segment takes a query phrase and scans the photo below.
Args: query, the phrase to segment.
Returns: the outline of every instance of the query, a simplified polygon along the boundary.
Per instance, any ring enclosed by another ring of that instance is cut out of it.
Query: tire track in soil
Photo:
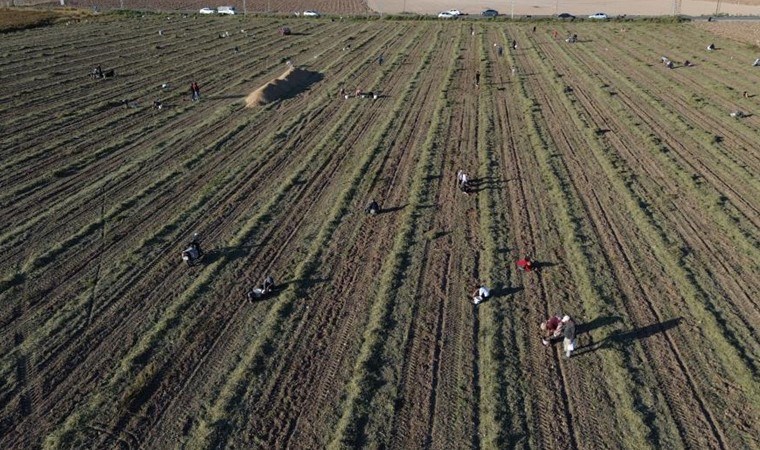
[[[212,170],[214,169],[213,165],[212,167],[210,167],[208,168]],[[71,274],[69,274],[69,276],[64,278],[71,278]],[[277,171],[276,169],[274,173],[277,173]],[[161,208],[158,209],[161,210]],[[145,216],[148,217],[148,215]],[[200,176],[199,179],[200,181]]]
[[[225,352],[215,352],[213,353],[221,354],[225,354]],[[369,123],[372,123],[372,120],[368,120],[365,122]],[[230,340],[226,340],[225,342],[230,342]],[[216,341],[215,339],[215,342],[218,342],[218,337]],[[284,249],[284,246],[282,246],[281,249]],[[273,258],[276,260],[277,258],[278,257]],[[226,331],[229,328],[225,328]],[[329,177],[327,178],[331,178],[333,177]],[[349,146],[350,148],[350,145]]]
[[[631,95],[618,83],[609,83],[620,87],[615,93],[626,106],[633,108],[638,118],[643,119],[650,128],[656,132],[657,136],[664,138],[668,148],[679,156],[679,162],[684,166],[690,168],[692,173],[702,174],[720,192],[728,193],[733,203],[744,207],[739,210],[756,227],[760,227],[760,210],[752,205],[747,199],[755,198],[757,193],[750,189],[753,185],[746,183],[731,182],[735,177],[727,180],[710,167],[717,167],[714,158],[706,159],[704,150],[709,149],[695,141],[693,147],[702,149],[702,152],[694,150],[684,142],[690,137],[678,136],[666,127],[662,126],[662,119],[651,114],[652,107],[647,103],[649,109],[640,107],[635,97]],[[660,104],[669,109],[673,117],[684,118],[704,130],[710,130],[727,137],[737,134],[721,125],[721,121],[705,116],[676,94],[676,90],[664,88],[658,90],[659,84],[646,82],[642,77],[648,75],[635,71],[627,75],[630,80],[640,86],[647,85],[646,96],[656,104]],[[577,51],[572,54],[578,62],[585,65],[589,73],[596,74],[593,63],[586,62],[586,57],[597,58]],[[738,164],[734,163],[725,170],[732,169],[726,175],[741,171]],[[753,143],[745,142],[746,146],[751,147]]]
[[[546,370],[546,350],[538,340],[530,338],[526,346],[527,353],[521,356],[527,367],[524,371],[528,379],[532,379],[531,389],[535,391],[525,398],[533,411],[537,411],[537,422],[528,417],[528,422],[538,426],[538,439],[544,446],[577,449],[578,444],[572,412],[567,378],[569,369],[559,362],[560,354],[553,346],[551,352],[557,362],[551,366],[551,372]],[[537,238],[534,230],[542,230],[541,224],[536,211],[550,211],[551,207],[546,205],[547,198],[535,190],[543,186],[540,165],[533,154],[517,153],[517,146],[513,140],[506,159],[501,160],[507,162],[506,173],[515,173],[515,177],[505,176],[520,181],[513,184],[509,197],[512,214],[518,224],[514,229],[515,247],[529,255],[547,255],[551,253]],[[510,54],[514,67],[518,67],[517,81],[524,93],[525,98],[531,98],[543,105],[546,97],[534,75],[537,71],[534,62],[528,54],[529,49],[522,47]],[[523,279],[531,277],[536,279],[531,282],[525,280],[526,291],[536,292],[537,301],[527,300],[524,305],[532,312],[528,316],[546,318],[549,314],[549,300],[547,281],[541,271],[523,275]],[[516,107],[521,102],[506,102],[506,114],[512,136],[519,136],[526,125],[518,122],[519,112]],[[524,41],[528,41],[527,36],[522,36]],[[530,185],[530,191],[525,188]]]
[[[286,447],[295,438],[299,446],[304,445],[303,440],[307,438],[314,439],[319,435],[313,431],[316,427],[314,421],[320,418],[309,417],[320,411],[324,411],[328,396],[334,396],[336,371],[340,367],[345,374],[347,359],[343,348],[355,338],[346,337],[349,331],[355,332],[362,329],[354,325],[358,313],[363,313],[363,309],[357,309],[350,300],[334,310],[319,308],[308,332],[314,333],[316,328],[317,336],[294,339],[295,342],[309,342],[308,346],[297,351],[289,350],[285,353],[294,354],[291,359],[299,360],[299,365],[291,370],[297,372],[298,382],[278,381],[276,388],[277,394],[284,397],[273,402],[271,394],[258,397],[262,405],[258,407],[265,409],[284,401],[289,404],[301,402],[300,397],[305,396],[305,401],[315,397],[319,400],[314,404],[304,407],[288,407],[288,411],[298,411],[294,419],[278,418],[278,420],[287,424],[284,438],[278,439],[284,432],[277,427],[273,429],[269,423],[265,421],[260,424],[255,419],[252,423],[254,429],[272,429],[264,439],[271,445]],[[358,270],[352,263],[337,264],[332,262],[324,266],[343,267],[338,272],[335,292],[327,295],[335,299],[343,299],[350,298],[350,293],[368,291],[360,286],[370,286],[382,260],[371,256],[371,267]],[[385,189],[384,198],[394,200],[395,204],[401,204],[403,192],[398,192],[395,182],[401,169],[410,166],[404,163],[413,157],[407,150],[423,131],[424,127],[411,126],[419,131],[394,144],[393,148],[384,159],[380,170],[392,171],[391,182]],[[372,250],[353,247],[344,252],[348,255],[356,255],[377,254],[381,248],[389,248],[393,236],[389,234],[379,237],[375,243],[367,234],[376,236],[378,232],[374,226],[365,226],[359,231],[361,238],[349,240],[360,245],[372,242]],[[422,82],[429,87],[425,92],[417,91],[406,110],[406,114],[416,113],[411,123],[417,124],[421,122],[424,109],[416,103],[425,101],[433,83]],[[325,327],[324,319],[318,318],[320,313],[340,314],[329,319],[331,324],[336,323],[339,316],[341,318],[338,338],[332,337],[330,328]],[[285,393],[279,391],[293,385],[305,388],[303,394],[299,394],[299,388]],[[320,361],[331,362],[328,370],[320,369]],[[254,409],[251,413],[252,417],[265,416],[265,411],[258,412]],[[329,344],[320,343],[318,339],[326,335],[329,339]],[[400,119],[405,128],[409,128],[409,119]],[[341,272],[348,270],[349,283],[341,282],[347,276]],[[314,355],[313,346],[325,348]],[[317,383],[316,395],[308,388]],[[337,351],[338,355],[329,354],[331,349]],[[301,424],[306,424],[306,429],[301,431]],[[392,157],[392,155],[400,150],[400,155]],[[355,307],[346,311],[346,305]],[[298,352],[307,353],[299,357]],[[417,56],[411,56],[416,60],[421,58]],[[401,179],[411,179],[407,176]],[[283,363],[289,365],[290,361]]]
[[[705,231],[715,226],[704,218],[704,213],[696,208],[691,201],[672,188],[672,183],[664,182],[671,177],[662,171],[662,165],[650,157],[648,153],[635,153],[629,149],[634,148],[635,137],[631,136],[626,127],[610,121],[605,117],[616,117],[612,113],[603,110],[603,105],[594,102],[583,89],[575,89],[573,94],[583,105],[587,116],[601,129],[616,130],[605,137],[619,150],[618,155],[626,159],[629,167],[636,168],[646,174],[648,179],[661,181],[657,184],[671,200],[658,200],[659,195],[643,183],[638,183],[648,199],[661,206],[662,216],[677,227],[680,239],[688,244],[689,252],[702,260],[705,267],[711,267],[711,278],[716,277],[716,288],[721,289],[718,295],[742,300],[744,304],[752,305],[752,308],[741,309],[739,303],[734,306],[734,320],[744,323],[746,330],[753,330],[751,316],[757,316],[759,304],[753,300],[752,289],[757,290],[757,286],[751,286],[751,276],[736,276],[737,271],[741,272],[743,267],[752,267],[751,261],[732,251],[734,246],[730,243],[715,239],[725,235],[720,229],[707,233]],[[620,90],[617,96],[637,117],[644,117],[658,135],[667,135],[671,134],[646,109],[641,107],[626,91]],[[678,139],[668,138],[669,146],[678,145]],[[706,235],[713,237],[710,241],[701,237]],[[743,353],[745,345],[737,351]],[[708,298],[712,295],[704,292],[705,297]],[[668,208],[666,203],[671,203],[672,207]],[[756,340],[754,335],[750,340]]]
[[[62,181],[63,185],[59,187],[55,184],[49,187],[58,189],[50,193],[49,195],[65,196],[81,184],[79,180],[86,180],[92,178],[93,173],[98,173],[110,172],[106,169],[112,158],[102,159],[95,164],[90,164],[84,172],[80,171],[73,177],[69,176]],[[197,120],[198,116],[217,104],[211,101],[208,106],[204,106],[208,103],[203,102],[204,108],[193,108],[194,114],[186,114],[177,122],[172,122],[164,127],[170,129],[189,130],[193,121]],[[110,156],[114,159],[121,158],[129,155],[129,153],[123,154],[125,152],[115,150]],[[159,156],[163,156],[163,161],[172,161],[170,155],[162,151]],[[24,208],[24,203],[17,198],[13,207],[20,208]],[[34,199],[39,201],[39,193],[35,190],[29,193],[34,195]],[[140,149],[141,140],[128,148]],[[197,137],[188,135],[186,139],[194,139]],[[175,153],[182,151],[181,146]],[[224,131],[226,130],[220,126],[218,129]],[[18,211],[12,215],[18,216]],[[55,155],[60,153],[56,152],[50,154]],[[220,120],[221,124],[224,125],[224,121]],[[110,120],[108,115],[104,116]],[[24,210],[19,208],[19,212]],[[83,146],[80,142],[79,146]],[[65,190],[68,187],[69,191]]]
[[[447,365],[462,357],[456,350],[449,361],[445,358],[444,344],[458,341],[465,333],[458,330],[459,317],[451,318],[452,308],[448,300],[451,296],[451,283],[461,283],[458,276],[452,276],[452,267],[455,256],[451,238],[436,237],[427,241],[424,247],[421,267],[414,291],[418,293],[411,308],[410,323],[407,329],[400,376],[398,393],[394,405],[394,416],[391,423],[390,446],[400,448],[437,448],[436,442],[439,438],[436,434],[437,416],[445,417],[452,412],[450,408],[439,406],[450,399],[439,398],[440,383],[451,383],[456,385],[456,374]],[[454,174],[453,160],[443,158],[440,163],[438,180],[433,204],[442,206],[436,212],[429,233],[451,233],[455,228],[451,222],[458,212],[454,210],[457,204],[457,188],[451,189],[449,173]],[[445,143],[456,142],[458,154],[467,155],[462,149],[470,142],[457,137],[469,135],[466,107],[454,111],[449,120],[459,125],[448,127],[448,134],[440,140]],[[474,70],[467,70],[456,88],[448,87],[447,92],[454,90],[468,92],[471,88],[470,81],[474,75]],[[477,425],[474,431],[463,430],[462,434],[470,434],[477,445]],[[451,435],[452,428],[446,428],[443,432],[447,438],[453,439]],[[446,146],[452,144],[445,144],[441,150],[442,155],[447,154]],[[439,409],[448,410],[448,414],[442,414]]]
[[[575,149],[582,148],[582,145],[573,145],[573,139],[564,132],[564,124],[573,122],[566,116],[575,112],[566,111],[560,106],[554,104],[550,92],[541,92],[541,83],[533,82],[534,89],[547,99],[546,105],[551,108],[552,114],[545,114],[546,119],[557,117],[554,124],[548,122],[548,128],[556,130],[564,139],[555,141],[566,158],[564,159],[573,189],[582,200],[588,217],[592,219],[596,234],[604,243],[605,254],[617,249],[620,253],[617,258],[609,256],[609,265],[617,271],[618,284],[627,295],[623,298],[637,299],[635,303],[626,304],[626,308],[637,323],[663,323],[662,317],[648,299],[649,290],[629,274],[633,273],[633,266],[622,241],[617,235],[616,227],[607,214],[596,191],[607,183],[587,171],[587,158],[581,157]],[[700,395],[668,331],[662,331],[670,351],[660,355],[652,355],[657,346],[651,343],[654,339],[646,340],[642,347],[647,354],[648,360],[668,365],[674,355],[679,369],[671,366],[664,371],[667,376],[656,370],[660,364],[653,365],[660,385],[676,418],[688,417],[676,422],[684,442],[688,442],[704,444],[689,430],[685,429],[684,424],[706,423],[713,434],[713,443],[719,448],[725,448],[725,439],[716,425],[713,415]],[[674,393],[669,390],[682,391],[673,385],[673,374],[680,371],[683,375],[678,379],[689,385],[690,393]],[[644,319],[640,311],[632,307],[633,304],[646,305],[651,319]],[[692,395],[698,408],[690,407],[682,404],[688,402]],[[694,417],[692,413],[695,409],[701,411],[703,417]],[[624,261],[628,267],[619,269],[620,261]],[[582,189],[583,186],[594,186],[596,190]],[[580,182],[576,180],[575,175],[584,177]],[[573,163],[572,168],[567,162]],[[614,236],[607,236],[608,232]]]

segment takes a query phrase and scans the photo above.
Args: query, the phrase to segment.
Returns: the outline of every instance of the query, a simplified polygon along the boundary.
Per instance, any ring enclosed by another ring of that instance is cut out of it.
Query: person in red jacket
[[[517,261],[517,265],[520,271],[521,270],[527,272],[533,271],[535,267],[534,268],[534,264],[529,256],[525,256],[524,258]]]
[[[540,324],[540,328],[543,332],[542,339],[542,343],[544,346],[548,346],[552,339],[559,338],[562,334],[563,328],[563,324],[561,316],[553,316],[548,319]]]

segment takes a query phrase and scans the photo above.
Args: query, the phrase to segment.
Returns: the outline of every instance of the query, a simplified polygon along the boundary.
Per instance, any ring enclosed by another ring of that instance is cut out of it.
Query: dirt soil
[[[760,341],[755,323],[760,322],[760,158],[756,152],[760,126],[755,49],[692,24],[522,22],[518,23],[217,17],[148,14],[115,16],[5,34],[0,42],[0,216],[0,433],[1,448],[358,448],[680,448],[727,449],[760,447]],[[306,90],[247,110],[245,96],[288,70],[285,60],[323,76]],[[554,314],[573,316],[577,324],[577,350],[567,359],[559,342],[542,346],[539,323]],[[277,282],[275,294],[250,302],[246,294],[270,273]],[[189,268],[179,256],[196,232],[205,255]],[[491,287],[492,296],[476,306],[469,297],[481,283]],[[516,260],[531,254],[540,271],[517,271]],[[471,174],[471,190],[462,193],[455,180],[459,169]],[[373,91],[379,99],[340,96],[340,89]],[[116,76],[100,80],[89,75],[97,64]],[[381,204],[378,216],[363,213],[371,198]],[[190,82],[200,83],[201,100],[190,101]],[[298,32],[284,39],[276,30],[284,24]],[[670,70],[659,59],[665,54],[676,65]],[[747,117],[730,117],[739,108]]]

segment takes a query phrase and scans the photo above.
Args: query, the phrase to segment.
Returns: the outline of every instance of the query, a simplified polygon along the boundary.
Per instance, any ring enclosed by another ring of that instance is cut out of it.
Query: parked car
[[[308,17],[320,17],[320,13],[314,10],[307,10],[303,12],[303,16]]]
[[[214,14],[215,12],[215,10],[211,8],[207,7],[203,7],[205,8],[201,8],[199,11],[200,14]]]
[[[487,9],[483,11],[482,10],[481,15],[484,17],[495,17],[499,14],[497,10],[491,9]]]
[[[589,16],[589,19],[595,19],[604,20],[608,19],[608,18],[607,14],[599,12]]]
[[[235,9],[233,6],[220,6],[216,9],[219,14],[234,15],[236,14]]]
[[[438,16],[439,19],[449,19],[456,18],[456,16],[452,14],[448,11],[444,11],[438,14]]]
[[[461,11],[460,11],[456,9],[452,9],[447,11],[449,13],[456,17],[462,15]]]
[[[565,19],[574,20],[576,17],[574,15],[567,13],[562,13],[557,16],[560,19],[567,20]]]

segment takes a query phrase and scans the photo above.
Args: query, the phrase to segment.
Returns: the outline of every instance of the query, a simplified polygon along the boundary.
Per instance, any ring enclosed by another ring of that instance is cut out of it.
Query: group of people
[[[544,346],[549,346],[554,340],[563,339],[563,349],[566,358],[570,358],[576,346],[576,322],[568,315],[561,316],[555,315],[544,321],[539,325],[542,332],[541,341]],[[472,294],[472,301],[475,306],[487,299],[490,295],[490,290],[484,283],[480,283],[476,289]],[[518,269],[525,272],[536,271],[540,267],[528,256],[526,256],[516,262]]]
[[[575,350],[576,326],[575,321],[568,315],[561,316],[556,315],[539,324],[542,332],[542,345],[549,346],[552,341],[562,338],[563,342],[563,350],[567,358],[571,357],[572,352]]]
[[[367,98],[375,100],[379,98],[379,94],[371,91],[364,91],[360,88],[357,88],[355,92],[355,98]],[[352,96],[346,91],[345,87],[341,87],[339,91],[339,97],[341,98],[348,99]]]

